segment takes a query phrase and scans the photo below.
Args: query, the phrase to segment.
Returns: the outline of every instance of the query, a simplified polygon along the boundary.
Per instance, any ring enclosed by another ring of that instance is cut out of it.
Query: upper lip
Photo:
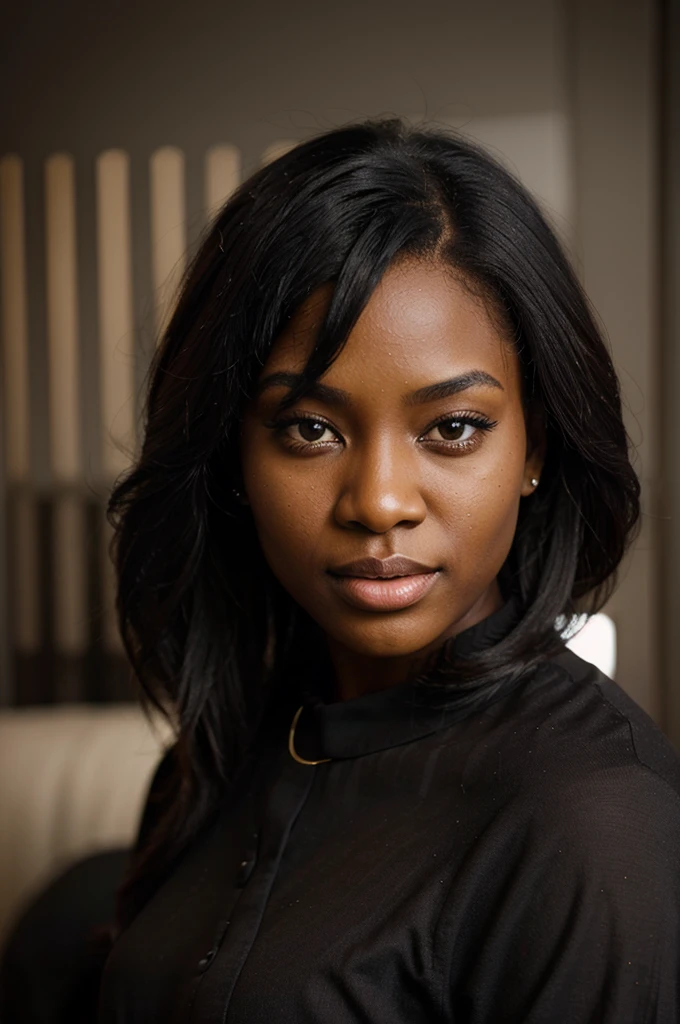
[[[400,554],[395,554],[385,559],[367,557],[355,560],[328,570],[334,575],[341,575],[358,576],[367,578],[392,577],[434,572],[436,568],[424,564]]]

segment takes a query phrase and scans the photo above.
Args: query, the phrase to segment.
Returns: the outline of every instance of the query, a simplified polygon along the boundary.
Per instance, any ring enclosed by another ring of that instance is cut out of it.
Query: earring
[[[533,488],[537,487],[539,483],[539,479],[535,477],[532,477],[530,481],[530,482]]]
[[[248,503],[247,499],[244,496],[236,487],[232,487],[232,492],[237,501],[242,504],[247,505]]]

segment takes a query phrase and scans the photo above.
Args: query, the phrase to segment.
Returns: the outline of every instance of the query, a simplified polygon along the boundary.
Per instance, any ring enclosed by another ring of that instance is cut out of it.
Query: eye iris
[[[320,436],[322,436],[326,428],[325,424],[317,421],[309,420],[304,420],[299,422],[298,427],[300,433],[304,440],[312,442],[318,440]],[[304,431],[307,431],[311,436],[306,436]]]
[[[455,420],[439,423],[439,428],[444,438],[451,441],[459,440],[462,436],[465,430],[466,424]]]

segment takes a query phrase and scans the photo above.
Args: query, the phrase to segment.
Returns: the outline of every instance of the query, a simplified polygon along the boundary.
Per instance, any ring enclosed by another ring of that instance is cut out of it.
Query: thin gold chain
[[[328,758],[317,760],[308,760],[304,759],[297,754],[294,744],[294,738],[296,726],[304,706],[303,704],[297,711],[294,716],[289,733],[289,751],[292,757],[299,763],[307,765],[314,765],[327,762],[333,759]]]

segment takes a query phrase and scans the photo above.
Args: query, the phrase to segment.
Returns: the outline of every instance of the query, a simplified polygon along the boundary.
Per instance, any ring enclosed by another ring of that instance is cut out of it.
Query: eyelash
[[[443,447],[449,451],[453,450],[457,453],[463,453],[474,449],[481,443],[484,433],[491,431],[498,423],[474,413],[457,413],[447,415],[438,419],[425,430],[424,434],[428,433],[436,427],[445,423],[452,423],[474,426],[478,430],[472,437],[461,441],[450,441],[444,440],[428,442],[440,448]],[[274,431],[276,436],[283,437],[284,432],[287,427],[305,422],[320,423],[335,433],[335,429],[324,417],[316,415],[306,415],[298,414],[268,422],[264,425]],[[299,452],[319,449],[327,446],[330,442],[298,441],[284,439],[287,447],[294,452]]]

